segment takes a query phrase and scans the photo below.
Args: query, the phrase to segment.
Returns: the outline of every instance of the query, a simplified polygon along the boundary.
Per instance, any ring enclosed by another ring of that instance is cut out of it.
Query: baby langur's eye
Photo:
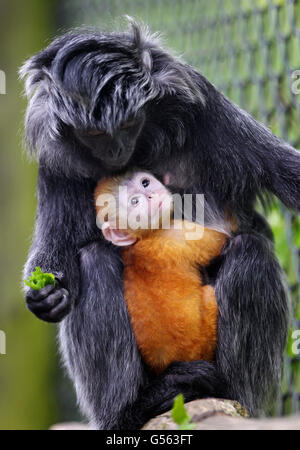
[[[150,182],[151,181],[147,178],[144,178],[141,182],[142,186],[145,188],[149,186]]]
[[[138,204],[139,202],[139,198],[137,197],[132,197],[131,200],[131,205],[134,206]]]

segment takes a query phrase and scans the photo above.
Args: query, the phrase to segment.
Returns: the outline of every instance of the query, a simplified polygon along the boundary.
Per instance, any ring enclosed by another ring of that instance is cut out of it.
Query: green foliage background
[[[57,32],[69,27],[84,24],[112,28],[119,27],[121,15],[128,14],[147,23],[153,31],[163,31],[165,45],[179,53],[235,102],[266,124],[277,134],[300,148],[299,116],[300,108],[299,97],[291,93],[292,71],[300,68],[300,0],[294,0],[61,0],[0,0],[0,70],[5,70],[7,81],[7,95],[0,95],[0,237],[0,330],[5,330],[7,337],[7,355],[0,355],[0,429],[42,429],[59,420],[75,418],[73,398],[59,368],[55,340],[55,327],[38,321],[26,310],[21,290],[22,269],[30,243],[35,211],[36,166],[30,163],[22,151],[22,124],[27,101],[21,96],[22,86],[17,77],[17,69],[25,59],[45,46]],[[275,203],[268,209],[268,217],[275,235],[276,252],[287,274],[292,295],[295,314],[292,328],[300,328],[299,260],[300,230],[300,219]],[[300,360],[292,354],[290,341],[287,349],[285,379],[283,386],[284,395],[276,412],[289,412],[299,410],[299,400],[295,394],[300,391]]]
[[[53,34],[54,27],[53,4],[52,0],[29,0],[25,2],[16,0],[0,0],[0,69],[6,72],[6,95],[0,95],[0,206],[0,287],[1,291],[0,308],[0,329],[6,332],[7,346],[6,355],[0,355],[0,429],[32,429],[45,428],[59,417],[58,403],[55,394],[56,372],[56,353],[54,328],[35,319],[26,309],[21,289],[22,270],[30,243],[34,221],[36,199],[35,195],[36,173],[35,165],[30,164],[22,150],[22,130],[26,101],[22,94],[23,86],[18,80],[18,69],[24,60],[45,46]]]

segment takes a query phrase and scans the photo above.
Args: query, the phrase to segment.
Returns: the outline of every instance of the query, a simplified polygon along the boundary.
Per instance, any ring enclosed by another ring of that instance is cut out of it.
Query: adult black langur
[[[34,239],[25,269],[25,276],[38,265],[56,274],[57,284],[36,292],[26,290],[27,307],[40,319],[51,322],[60,322],[60,342],[63,359],[75,386],[80,406],[95,428],[119,429],[140,427],[151,417],[169,409],[176,394],[182,392],[186,401],[207,396],[231,398],[240,401],[253,415],[257,415],[273,399],[279,384],[288,326],[288,302],[280,267],[274,255],[270,228],[254,209],[255,199],[265,191],[270,191],[289,207],[300,210],[300,154],[220,93],[201,74],[162,48],[156,38],[133,23],[127,32],[74,31],[60,37],[24,64],[21,73],[26,79],[26,92],[30,99],[26,119],[26,135],[29,147],[39,160],[38,191],[38,205]],[[122,263],[118,250],[100,239],[95,217],[93,192],[98,179],[132,168],[150,171],[160,178],[170,172],[173,192],[204,193],[219,217],[229,212],[237,216],[238,230],[225,248],[221,260],[212,272],[219,311],[217,349],[214,363],[203,361],[174,363],[161,375],[154,377],[147,371],[138,352],[123,297]]]

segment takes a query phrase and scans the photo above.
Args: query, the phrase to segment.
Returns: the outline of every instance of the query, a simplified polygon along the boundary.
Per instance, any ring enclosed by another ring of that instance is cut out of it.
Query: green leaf
[[[178,429],[181,430],[191,430],[195,429],[196,425],[188,421],[186,422],[185,422],[180,425],[178,425]]]
[[[37,266],[34,272],[31,272],[31,276],[29,276],[28,280],[24,280],[25,284],[35,290],[38,290],[44,288],[45,286],[50,284],[55,285],[55,278],[53,274],[51,273],[44,273],[41,269],[41,268]]]
[[[182,394],[179,394],[175,399],[171,413],[174,421],[178,426],[178,430],[183,430],[194,429],[196,424],[190,423],[190,417],[187,413],[184,403],[184,398]]]

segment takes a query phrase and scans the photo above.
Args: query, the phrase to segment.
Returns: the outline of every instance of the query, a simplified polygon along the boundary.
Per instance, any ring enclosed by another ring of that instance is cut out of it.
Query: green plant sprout
[[[172,417],[174,421],[177,425],[179,430],[190,430],[194,429],[196,425],[195,424],[190,422],[190,417],[187,412],[184,403],[184,398],[182,394],[179,394],[174,400],[174,401],[171,413]]]
[[[40,267],[36,267],[34,272],[31,272],[31,276],[28,277],[28,280],[24,280],[25,284],[35,290],[38,290],[43,288],[47,285],[51,285],[49,284],[55,285],[55,278],[53,274],[51,273],[44,273],[41,269]]]

